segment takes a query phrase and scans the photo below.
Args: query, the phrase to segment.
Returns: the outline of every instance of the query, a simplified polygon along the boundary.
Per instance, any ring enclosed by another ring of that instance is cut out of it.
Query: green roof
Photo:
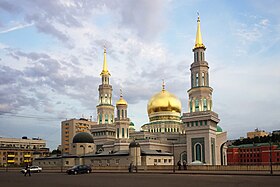
[[[222,128],[218,125],[217,126],[217,132],[223,132]]]

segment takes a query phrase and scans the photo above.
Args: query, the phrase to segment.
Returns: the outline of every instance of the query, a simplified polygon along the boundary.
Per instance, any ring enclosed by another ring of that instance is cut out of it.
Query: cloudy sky
[[[192,49],[194,45],[196,30],[197,11],[200,12],[203,42],[207,48],[206,57],[210,67],[210,85],[214,88],[213,97],[214,111],[218,113],[221,120],[220,125],[228,134],[229,139],[246,136],[246,132],[258,128],[268,131],[280,129],[280,9],[280,0],[239,0],[231,1],[215,0],[211,1],[197,0],[186,1],[182,0],[53,0],[0,0],[0,137],[39,137],[47,140],[48,146],[55,149],[60,142],[60,122],[65,119],[93,116],[96,120],[96,109],[103,57],[103,44],[107,45],[107,60],[114,92],[114,103],[118,99],[120,87],[129,104],[128,115],[138,128],[148,121],[146,106],[150,97],[161,90],[161,80],[165,79],[166,89],[180,98],[185,113],[188,109],[187,103],[188,97],[186,92],[190,86],[190,65],[193,61]]]

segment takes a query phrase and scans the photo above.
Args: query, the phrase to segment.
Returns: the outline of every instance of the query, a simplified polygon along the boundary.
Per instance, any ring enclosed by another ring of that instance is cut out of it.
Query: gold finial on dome
[[[202,41],[202,37],[200,27],[200,19],[199,12],[197,12],[198,16],[197,23],[197,28],[196,39],[194,49],[199,48],[205,48],[205,47]]]
[[[123,99],[122,89],[120,89],[120,98],[117,102],[116,105],[127,105],[127,104],[126,100]]]
[[[103,75],[109,75],[110,77],[110,74],[107,67],[106,52],[106,47],[104,43],[104,56],[103,67],[102,71],[100,75],[102,76]]]
[[[162,91],[165,91],[165,83],[163,78],[162,81]]]

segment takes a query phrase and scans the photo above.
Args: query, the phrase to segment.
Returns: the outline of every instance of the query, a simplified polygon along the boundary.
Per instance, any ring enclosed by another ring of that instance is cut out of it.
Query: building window
[[[193,111],[192,106],[192,101],[190,101],[190,112],[192,112]]]
[[[202,86],[206,85],[205,84],[205,75],[206,74],[202,73]]]
[[[119,120],[120,118],[120,110],[118,108],[117,112],[117,116]]]
[[[199,85],[199,76],[197,72],[196,74],[196,87],[200,86]]]
[[[124,138],[124,128],[122,128],[122,138]]]
[[[102,114],[100,112],[99,117],[99,122],[101,125],[102,121]]]
[[[122,111],[122,116],[121,114],[123,120],[124,116],[124,110],[120,110]]]
[[[119,138],[119,128],[117,128],[117,138]]]
[[[191,87],[195,86],[194,85],[194,78],[192,73],[191,75]]]
[[[203,110],[206,111],[207,111],[207,101],[205,97],[203,100]]]
[[[108,123],[108,114],[105,114],[105,123]]]
[[[195,99],[195,111],[199,111],[199,100],[197,99]]]
[[[196,143],[198,144],[195,144],[195,160],[200,161],[202,161],[202,147],[200,143]]]

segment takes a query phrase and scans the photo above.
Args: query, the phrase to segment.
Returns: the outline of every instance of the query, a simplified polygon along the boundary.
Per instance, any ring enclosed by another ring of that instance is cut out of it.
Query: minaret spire
[[[199,48],[205,48],[205,47],[202,41],[202,37],[200,27],[200,19],[199,14],[197,11],[198,16],[197,23],[197,28],[196,39],[194,49]]]
[[[100,75],[102,76],[103,75],[109,75],[110,77],[110,74],[107,67],[106,52],[106,47],[104,44],[104,56],[103,67],[102,71]]]

